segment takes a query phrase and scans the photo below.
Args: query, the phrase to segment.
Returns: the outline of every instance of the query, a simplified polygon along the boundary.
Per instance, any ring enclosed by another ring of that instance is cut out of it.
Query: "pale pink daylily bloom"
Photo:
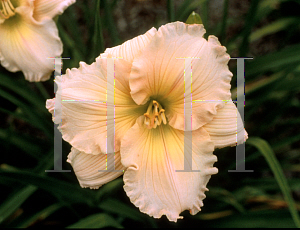
[[[67,7],[74,3],[77,0],[0,0],[0,62],[6,69],[12,72],[22,71],[27,81],[44,81],[49,79],[54,69],[54,60],[49,58],[59,57],[62,53],[62,43],[59,37],[57,28],[53,18],[58,15],[62,14]]]
[[[194,215],[201,210],[205,196],[206,186],[211,176],[219,171],[213,165],[218,159],[213,153],[214,149],[243,143],[247,138],[247,133],[242,125],[241,119],[236,107],[231,100],[230,85],[232,74],[228,68],[229,55],[215,36],[209,36],[208,41],[203,38],[205,31],[203,25],[188,25],[181,22],[165,24],[157,30],[153,28],[145,34],[128,41],[121,45],[107,50],[90,65],[81,62],[79,69],[67,70],[66,74],[57,79],[58,93],[62,100],[77,100],[81,103],[63,103],[55,112],[63,119],[59,126],[63,138],[73,146],[67,161],[72,164],[81,187],[97,188],[122,174],[122,172],[98,172],[105,166],[106,140],[106,103],[94,103],[90,100],[106,101],[107,91],[107,58],[122,57],[115,59],[115,169],[124,171],[124,188],[132,203],[145,213],[156,218],[166,215],[170,221],[178,221],[181,211],[188,210]],[[192,112],[192,142],[191,151],[184,152],[184,112],[184,62],[181,57],[199,57],[192,60],[192,92],[193,100],[200,100],[204,103],[193,103]],[[201,172],[175,172],[184,169],[184,154],[192,154],[192,168]],[[54,98],[47,101],[46,107],[54,115]],[[206,104],[204,100],[211,101]]]

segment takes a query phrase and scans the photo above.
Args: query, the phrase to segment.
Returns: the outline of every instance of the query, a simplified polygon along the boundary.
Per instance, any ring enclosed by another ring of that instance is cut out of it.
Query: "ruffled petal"
[[[41,21],[45,18],[53,18],[57,15],[58,15],[62,14],[65,10],[65,9],[76,2],[76,0],[35,0],[34,3],[34,9],[33,16],[37,21]]]
[[[58,128],[61,130],[63,139],[68,142],[74,147],[80,151],[96,155],[100,153],[107,153],[107,106],[106,102],[108,93],[113,94],[113,92],[107,92],[107,59],[102,59],[98,58],[93,64],[89,65],[81,62],[79,69],[74,68],[70,70],[67,70],[66,74],[56,78],[56,82],[58,85],[57,98],[61,98],[62,102],[55,111],[55,116],[60,116],[61,122],[56,120],[56,123],[61,123]],[[130,96],[128,79],[131,65],[127,61],[115,59],[115,95],[114,99],[115,107],[115,152],[119,151],[120,144],[120,140],[130,127],[133,126],[137,118],[144,112],[145,108],[136,105]],[[46,105],[49,111],[54,113],[55,99],[47,101]]]
[[[32,10],[30,7],[22,6],[15,9],[17,14],[14,16],[4,21],[0,26],[0,32],[1,36],[0,43],[0,60],[2,65],[10,71],[14,72],[19,71],[23,71],[26,79],[30,81],[44,81],[49,79],[54,69],[54,60],[48,59],[51,57],[57,57],[61,55],[62,51],[62,44],[58,35],[58,31],[53,20],[44,20],[43,22],[37,23],[32,17]]]
[[[173,128],[168,125],[161,125],[154,129],[147,129],[143,122],[143,117],[139,117],[137,122],[126,134],[122,140],[121,145],[121,154],[122,164],[127,168],[123,178],[125,183],[124,188],[131,201],[135,206],[139,207],[140,211],[156,218],[166,215],[170,221],[177,221],[181,212],[188,209],[193,215],[200,211],[203,205],[202,201],[205,197],[206,185],[212,174],[216,174],[219,171],[212,165],[218,160],[212,153],[214,147],[207,132],[203,128],[193,131],[192,142],[192,170],[200,170],[200,172],[176,172],[175,170],[184,170],[184,132]]]
[[[192,101],[201,100],[201,103],[192,103],[192,130],[197,129],[212,120],[218,109],[224,107],[222,100],[230,100],[231,96],[230,91],[230,82],[232,75],[228,68],[229,55],[226,52],[226,48],[220,45],[216,37],[210,36],[207,42],[203,37],[205,30],[203,25],[188,25],[181,22],[176,22],[167,24],[161,27],[153,38],[148,46],[143,50],[142,54],[134,59],[130,79],[131,95],[137,104],[145,104],[150,98],[158,101],[163,106],[170,125],[177,129],[184,130],[184,97],[190,97],[189,92],[185,93],[184,78],[185,62],[184,58],[195,57],[200,59],[192,59]]]
[[[232,101],[225,103],[224,107],[218,110],[212,121],[207,124],[203,126],[210,135],[211,139],[214,143],[216,148],[221,148],[229,146],[235,146],[244,143],[248,137],[248,135],[245,129],[240,115],[236,107]]]
[[[72,166],[79,182],[80,186],[84,188],[88,187],[92,189],[97,189],[103,185],[115,179],[123,174],[123,170],[125,169],[121,163],[120,152],[115,153],[115,171],[119,170],[121,172],[99,172],[99,170],[106,170],[106,154],[101,154],[95,155],[87,154],[76,149],[72,148],[67,160]]]
[[[55,98],[51,99],[46,100],[46,106],[47,110],[51,113],[52,117],[53,122],[54,121],[54,117],[55,105]]]
[[[106,56],[104,55],[110,54],[114,57],[121,57],[125,60],[129,62],[132,62],[134,58],[135,57],[147,46],[157,31],[154,27],[153,27],[144,34],[127,41],[120,45],[115,47],[109,48],[106,49],[104,54],[100,55],[102,56]]]

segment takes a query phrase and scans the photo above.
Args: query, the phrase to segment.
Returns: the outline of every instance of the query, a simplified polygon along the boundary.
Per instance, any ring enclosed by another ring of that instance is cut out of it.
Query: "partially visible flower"
[[[124,180],[124,188],[132,203],[145,213],[156,218],[166,215],[170,221],[177,221],[181,212],[188,209],[192,215],[200,211],[205,197],[206,185],[212,174],[216,174],[218,170],[213,165],[218,159],[213,154],[214,149],[243,143],[247,137],[247,133],[242,126],[241,118],[231,99],[230,88],[231,73],[228,68],[229,55],[215,36],[209,36],[208,41],[203,38],[205,31],[203,25],[189,25],[179,22],[163,25],[158,31],[151,29],[145,34],[128,41],[121,45],[107,50],[91,66],[81,62],[79,69],[67,70],[67,74],[57,79],[58,87],[57,95],[60,95],[62,100],[78,100],[80,103],[64,103],[55,113],[61,115],[62,121],[59,127],[65,140],[69,142],[73,147],[68,158],[82,187],[96,188],[123,173],[117,172],[112,173],[98,172],[105,165],[106,141],[106,104],[90,102],[93,100],[105,101],[108,94],[106,84],[107,58],[116,57],[123,57],[123,59],[115,59],[115,169],[125,169]],[[200,172],[175,172],[184,168],[184,154],[184,135],[186,130],[184,115],[184,62],[178,57],[201,57],[192,61],[192,91],[193,100],[214,101],[207,103],[192,103],[192,141],[192,170],[200,170]],[[54,115],[54,98],[47,101],[46,107]]]
[[[28,81],[44,81],[49,79],[54,69],[54,61],[48,58],[59,57],[62,53],[62,43],[59,37],[57,28],[53,18],[58,15],[63,13],[65,9],[77,0],[0,0],[0,61],[2,65],[11,72],[22,71],[25,77]]]

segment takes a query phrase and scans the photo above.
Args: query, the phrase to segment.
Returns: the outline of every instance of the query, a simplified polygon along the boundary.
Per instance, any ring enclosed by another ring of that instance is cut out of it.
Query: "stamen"
[[[153,128],[155,129],[158,125],[158,121],[157,117],[155,117],[154,124]]]
[[[11,0],[1,0],[2,6],[2,11],[0,11],[1,15],[6,19],[8,19],[10,17],[15,15],[15,9],[11,2],[9,1]]]
[[[145,117],[144,122],[148,127],[150,124],[150,119],[149,114],[145,113],[144,115]]]
[[[150,102],[148,106],[147,111],[144,115],[145,116],[144,123],[149,129],[154,128],[155,128],[160,125],[161,125],[162,121],[165,124],[167,124],[166,118],[164,113],[165,111],[162,107],[157,101],[154,100]]]
[[[153,102],[154,101],[150,102],[150,104],[149,105],[146,113],[150,114],[152,110]]]
[[[10,8],[14,10],[14,7],[10,1],[11,0],[7,0],[8,4],[9,4]]]
[[[158,114],[158,103],[154,100],[153,99],[154,111],[155,116],[159,115]]]
[[[158,120],[158,125],[160,125],[162,121],[161,115],[160,117],[159,115],[157,116]]]
[[[165,124],[167,124],[166,117],[164,113],[165,110],[162,109],[160,114],[163,122]]]

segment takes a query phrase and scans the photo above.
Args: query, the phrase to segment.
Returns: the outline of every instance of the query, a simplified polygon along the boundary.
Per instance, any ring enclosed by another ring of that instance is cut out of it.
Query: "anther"
[[[1,0],[2,6],[2,11],[0,11],[1,15],[6,19],[8,19],[10,17],[15,15],[15,9],[13,5],[11,4],[10,0]]]
[[[166,111],[163,109],[162,108],[159,112],[159,114],[164,113]]]

